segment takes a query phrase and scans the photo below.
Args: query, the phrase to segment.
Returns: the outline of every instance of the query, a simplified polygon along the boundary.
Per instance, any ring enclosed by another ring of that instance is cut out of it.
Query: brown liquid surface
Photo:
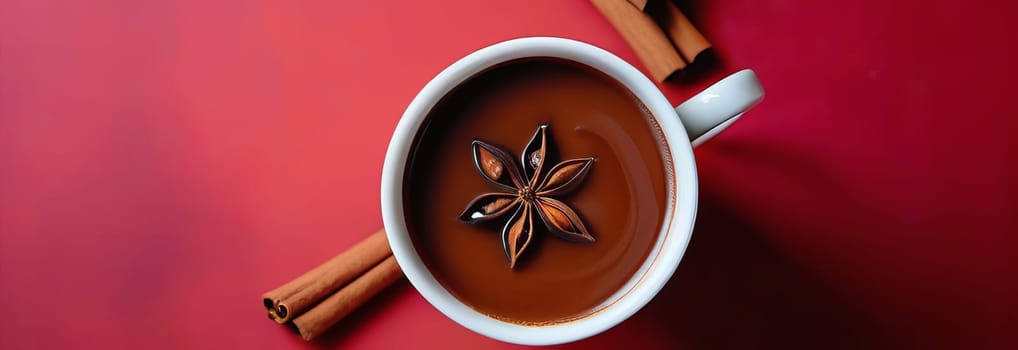
[[[669,194],[663,154],[663,139],[636,98],[623,86],[602,73],[576,63],[552,59],[531,59],[506,63],[474,77],[450,93],[432,110],[416,139],[406,182],[405,207],[411,239],[429,270],[458,299],[482,313],[507,321],[526,324],[554,323],[582,317],[599,309],[635,274],[652,249],[661,228]],[[475,170],[470,142],[477,138],[507,150],[519,161],[519,154],[539,125],[546,122],[560,160],[594,156],[597,160],[587,178],[574,192],[556,198],[570,205],[580,216],[596,240],[593,244],[568,242],[551,235],[538,217],[533,240],[514,269],[510,269],[499,236],[509,214],[486,226],[466,224],[456,220],[472,198],[482,193],[498,191]]]

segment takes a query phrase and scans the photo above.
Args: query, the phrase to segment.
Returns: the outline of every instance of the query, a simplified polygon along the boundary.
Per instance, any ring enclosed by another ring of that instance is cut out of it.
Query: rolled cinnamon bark
[[[661,82],[686,66],[686,62],[680,56],[669,39],[658,25],[646,14],[626,0],[589,0],[598,9],[629,44],[655,80]]]
[[[643,11],[646,6],[648,2],[648,0],[628,0],[628,2],[629,2],[638,9],[642,11]]]
[[[662,82],[684,69],[696,59],[698,55],[712,46],[680,10],[669,0],[590,0],[629,44],[655,80]]]
[[[687,64],[692,63],[698,55],[711,47],[710,43],[695,27],[690,21],[672,1],[668,0],[652,1],[645,10],[666,33],[673,44],[677,49]]]
[[[369,300],[403,276],[394,256],[390,256],[373,268],[321,302],[310,310],[295,318],[293,322],[303,339],[310,340],[314,338]]]
[[[293,319],[335,292],[342,286],[361,275],[387,257],[392,255],[386,238],[384,230],[380,230],[351,248],[286,284],[262,295],[263,303],[267,310],[270,318],[281,324]]]

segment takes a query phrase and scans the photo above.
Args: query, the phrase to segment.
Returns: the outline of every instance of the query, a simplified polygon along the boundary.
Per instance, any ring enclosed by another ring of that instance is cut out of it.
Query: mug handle
[[[764,96],[764,91],[755,73],[749,69],[744,69],[721,80],[676,107],[675,110],[687,131],[693,147],[698,146],[719,133],[739,119],[743,114],[762,100]]]

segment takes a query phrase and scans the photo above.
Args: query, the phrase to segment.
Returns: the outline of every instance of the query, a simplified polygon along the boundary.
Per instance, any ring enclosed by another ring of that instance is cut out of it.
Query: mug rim
[[[425,85],[408,106],[398,123],[386,153],[382,174],[381,201],[383,221],[394,256],[410,282],[432,306],[461,326],[488,337],[512,343],[527,345],[549,345],[571,342],[592,336],[611,328],[627,319],[652,300],[670,279],[683,255],[691,237],[697,206],[698,193],[695,163],[691,144],[685,129],[672,106],[653,82],[634,67],[614,54],[590,44],[570,39],[551,37],[527,37],[500,42],[470,53],[446,68]],[[608,75],[631,91],[644,105],[660,128],[665,140],[663,156],[670,159],[672,180],[671,196],[659,237],[653,249],[632,279],[608,300],[616,299],[590,315],[561,323],[538,326],[523,325],[499,320],[483,314],[463,303],[442,286],[421,260],[409,236],[403,208],[404,175],[412,146],[420,127],[432,108],[451,90],[473,76],[497,64],[527,57],[556,57],[585,64]]]

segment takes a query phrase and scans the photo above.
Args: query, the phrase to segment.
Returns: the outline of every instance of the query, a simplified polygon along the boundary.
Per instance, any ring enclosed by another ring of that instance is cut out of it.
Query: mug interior
[[[402,117],[390,142],[383,169],[382,188],[382,210],[384,223],[393,253],[408,279],[424,298],[441,312],[463,326],[483,335],[508,342],[530,345],[551,345],[578,340],[597,334],[622,322],[649,302],[670,278],[683,254],[690,238],[696,211],[697,187],[695,164],[689,139],[673,108],[652,82],[636,69],[615,55],[589,44],[563,38],[535,37],[510,40],[481,49],[452,64],[429,82],[413,100]],[[666,151],[661,155],[669,158],[665,169],[672,180],[668,187],[670,193],[661,230],[651,252],[636,274],[618,291],[606,300],[606,305],[588,316],[565,322],[541,326],[529,326],[506,322],[483,315],[460,301],[445,289],[426,268],[409,236],[403,208],[404,175],[415,135],[435,104],[455,87],[491,67],[509,61],[531,57],[551,57],[573,61],[601,71],[625,86],[644,104],[664,136]]]

